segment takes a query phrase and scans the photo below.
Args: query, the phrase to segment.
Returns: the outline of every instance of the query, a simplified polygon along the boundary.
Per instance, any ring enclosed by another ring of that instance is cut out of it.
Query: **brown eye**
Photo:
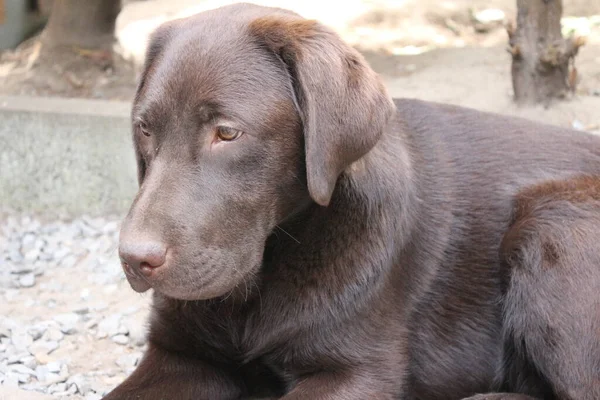
[[[141,132],[144,136],[148,137],[151,135],[145,122],[139,122],[139,124],[138,125]]]
[[[220,126],[216,128],[216,135],[219,140],[224,141],[233,141],[237,139],[243,135],[243,132],[239,130],[232,128],[224,126]]]

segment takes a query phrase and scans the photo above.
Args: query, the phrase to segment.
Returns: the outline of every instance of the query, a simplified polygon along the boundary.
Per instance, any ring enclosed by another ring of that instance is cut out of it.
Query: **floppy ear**
[[[304,19],[291,13],[284,13],[255,19],[249,26],[251,34],[283,60],[291,74],[304,128],[308,190],[313,200],[323,206],[329,205],[338,177],[347,167],[367,153],[377,142],[395,109],[394,104],[376,73],[368,66],[361,54],[343,42],[339,36],[327,27],[314,21]]]

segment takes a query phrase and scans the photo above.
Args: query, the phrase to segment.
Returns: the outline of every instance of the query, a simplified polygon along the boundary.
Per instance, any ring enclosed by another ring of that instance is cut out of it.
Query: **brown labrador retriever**
[[[132,114],[140,189],[121,230],[120,253],[128,280],[135,291],[155,290],[147,351],[134,373],[104,399],[236,399],[259,398],[347,400],[356,399],[527,399],[600,400],[600,137],[467,109],[412,100],[392,100],[365,60],[327,27],[284,10],[239,3],[161,26],[152,38]]]

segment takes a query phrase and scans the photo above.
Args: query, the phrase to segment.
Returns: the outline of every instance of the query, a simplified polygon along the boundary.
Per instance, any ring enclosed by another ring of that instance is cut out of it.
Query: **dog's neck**
[[[373,212],[387,212],[392,213],[394,218],[401,220],[403,225],[412,226],[413,222],[408,219],[415,213],[418,202],[415,167],[413,157],[411,153],[410,138],[399,131],[385,130],[377,145],[368,153],[348,167],[341,178],[339,184],[339,190],[335,192],[339,199],[338,203],[353,207],[362,205],[367,207]],[[397,123],[390,126],[397,128]]]
[[[261,284],[263,274],[271,274],[283,264],[287,264],[286,257],[297,258],[303,250],[305,241],[323,236],[322,247],[324,252],[335,251],[330,245],[332,239],[351,243],[357,240],[364,242],[374,240],[378,236],[393,238],[397,248],[402,248],[405,240],[410,240],[412,230],[420,213],[418,209],[418,194],[416,190],[414,168],[407,139],[399,135],[385,133],[380,143],[367,154],[347,168],[338,180],[335,192],[330,205],[326,207],[319,206],[307,196],[306,201],[299,201],[297,207],[275,227],[266,244],[262,270],[252,278],[252,282],[247,282],[226,297],[233,304],[241,305],[253,298]],[[383,229],[387,232],[373,232]],[[318,246],[313,243],[313,251]],[[303,265],[308,269],[311,265]]]
[[[326,207],[319,206],[308,197],[298,202],[297,207],[277,225],[273,233],[275,235],[288,233],[292,235],[302,229],[302,225],[315,219],[325,219],[330,223],[344,225],[347,221],[336,221],[336,219],[352,216],[368,219],[371,223],[383,219],[395,220],[397,229],[402,231],[400,236],[404,238],[410,237],[409,232],[412,228],[418,215],[419,194],[417,190],[415,169],[411,147],[410,138],[402,132],[397,131],[398,123],[390,125],[396,127],[395,131],[390,130],[384,132],[378,144],[368,153],[350,165],[339,177],[330,205]]]

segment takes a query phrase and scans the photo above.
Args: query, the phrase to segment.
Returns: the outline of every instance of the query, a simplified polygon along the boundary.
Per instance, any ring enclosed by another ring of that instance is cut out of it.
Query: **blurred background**
[[[133,370],[145,347],[144,330],[150,296],[135,294],[124,280],[116,251],[119,225],[137,189],[135,163],[130,138],[129,112],[149,35],[160,23],[235,2],[221,0],[0,0],[0,399],[98,399]],[[329,25],[363,54],[385,82],[393,97],[411,97],[466,106],[600,134],[600,1],[580,0],[359,0],[258,0],[254,3],[288,8]]]

